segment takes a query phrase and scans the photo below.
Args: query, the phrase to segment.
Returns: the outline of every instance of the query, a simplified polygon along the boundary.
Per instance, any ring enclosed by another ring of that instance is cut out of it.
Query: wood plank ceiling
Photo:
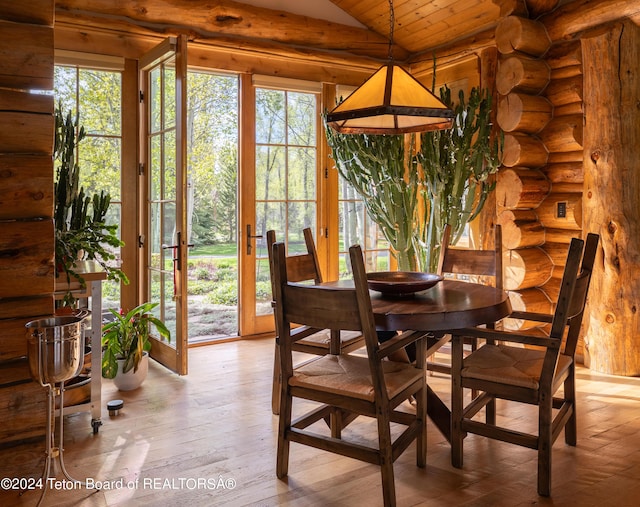
[[[411,54],[420,53],[453,43],[486,30],[494,28],[499,17],[499,7],[494,0],[393,0],[395,17],[394,34],[394,42]],[[370,29],[384,36],[388,36],[390,27],[389,18],[389,0],[330,0],[335,4]]]

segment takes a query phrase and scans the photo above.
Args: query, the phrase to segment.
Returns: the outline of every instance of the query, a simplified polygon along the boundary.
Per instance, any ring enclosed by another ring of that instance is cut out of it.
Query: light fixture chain
[[[392,49],[393,45],[393,39],[395,19],[394,14],[393,0],[389,0],[390,15],[389,42],[389,51],[388,56],[389,60],[393,60],[393,53]]]

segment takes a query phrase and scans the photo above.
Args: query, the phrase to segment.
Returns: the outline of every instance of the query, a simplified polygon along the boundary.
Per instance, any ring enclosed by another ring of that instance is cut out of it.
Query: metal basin
[[[26,324],[27,332],[27,344],[30,372],[34,380],[47,384],[62,382],[75,377],[82,370],[84,348],[83,339],[83,322],[87,315],[61,316],[30,321]]]

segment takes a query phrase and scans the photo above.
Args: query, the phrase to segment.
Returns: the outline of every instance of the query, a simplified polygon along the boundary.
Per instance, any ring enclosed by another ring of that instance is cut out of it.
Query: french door
[[[273,331],[274,327],[266,235],[266,230],[275,229],[278,241],[285,241],[289,252],[295,253],[304,249],[303,228],[311,227],[318,243],[319,219],[318,215],[319,189],[324,183],[321,179],[317,136],[320,131],[319,90],[314,90],[312,84],[289,86],[285,83],[263,83],[252,81],[251,76],[243,76],[241,82],[244,125],[240,129],[242,140],[240,183],[241,187],[239,263],[240,267],[240,331],[243,336]]]
[[[152,337],[151,356],[170,369],[182,375],[187,374],[187,268],[186,183],[186,145],[185,141],[186,123],[186,36],[172,37],[157,46],[140,60],[142,117],[141,126],[141,176],[144,180],[141,215],[142,219],[141,230],[147,231],[139,237],[143,252],[142,289],[141,300],[160,303],[154,311],[171,331],[171,342],[162,341],[156,337]]]

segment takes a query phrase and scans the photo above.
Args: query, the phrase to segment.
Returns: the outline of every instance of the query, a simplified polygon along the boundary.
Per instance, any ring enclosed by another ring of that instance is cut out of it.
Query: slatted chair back
[[[560,337],[564,331],[564,327],[568,324],[568,330],[565,339],[563,353],[574,358],[576,350],[587,299],[599,238],[596,234],[591,233],[587,235],[579,269],[570,298],[569,303],[561,315],[556,307],[550,336]],[[569,287],[565,287],[564,274],[557,305],[561,305],[561,300],[569,296]],[[562,325],[566,318],[565,326]]]
[[[586,242],[575,238],[571,241],[563,274],[560,291],[551,323],[549,338],[554,341],[554,345],[547,347],[540,379],[541,389],[546,389],[550,392],[555,390],[553,380],[556,375],[558,362],[561,357],[570,358],[573,362],[584,313],[599,237],[594,234],[589,234]]]
[[[306,252],[300,254],[287,256],[288,269],[290,280],[296,282],[309,281],[313,281],[317,284],[322,283],[323,279],[319,263],[315,244],[312,232],[310,228],[304,228],[303,233],[306,248]],[[272,248],[277,239],[275,230],[269,230],[266,235],[270,269],[270,272],[273,264],[272,259]],[[271,273],[272,277],[273,282],[273,273]]]
[[[493,250],[481,250],[461,248],[451,246],[451,227],[447,224],[444,229],[441,243],[441,247],[438,266],[438,273],[443,275],[450,274],[456,275],[485,276],[493,277],[493,285],[498,288],[503,289],[502,237],[501,228],[500,224],[495,226],[494,239],[495,246]]]
[[[449,274],[462,279],[466,278],[473,282],[482,283],[488,282],[497,288],[503,289],[502,238],[501,226],[496,224],[494,234],[494,250],[472,249],[455,247],[451,245],[451,226],[447,223],[444,228],[441,244],[438,266],[438,273],[446,278]],[[428,360],[427,365],[427,370],[446,374],[450,374],[451,370],[450,364],[443,359],[437,359],[436,352],[445,353],[443,347],[450,342],[450,334],[437,334],[429,339],[427,353]],[[477,340],[469,337],[466,342],[474,351],[477,347]],[[494,327],[493,322],[487,327]]]

